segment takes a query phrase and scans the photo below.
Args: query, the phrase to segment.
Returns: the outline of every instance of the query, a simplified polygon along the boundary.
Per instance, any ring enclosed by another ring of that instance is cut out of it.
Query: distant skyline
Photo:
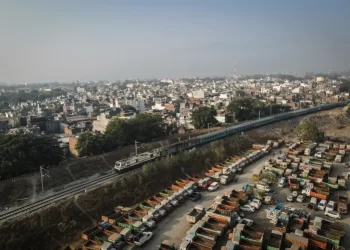
[[[57,1],[31,0],[33,1],[0,0],[0,82],[12,83],[85,81],[102,79],[109,80],[192,77],[199,76],[226,76],[234,74],[234,66],[237,62],[237,74],[296,73],[349,70],[350,66],[350,34],[348,27],[350,20],[350,0],[327,1],[323,0],[299,0],[287,1],[279,0],[223,1],[191,0],[163,1],[139,0],[115,1],[67,0]]]

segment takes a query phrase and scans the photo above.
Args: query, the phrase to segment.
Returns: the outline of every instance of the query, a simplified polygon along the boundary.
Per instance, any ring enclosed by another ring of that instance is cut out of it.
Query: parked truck
[[[203,237],[197,236],[193,234],[188,234],[185,239],[181,244],[179,250],[213,250],[216,243]]]
[[[134,220],[137,221],[137,220],[140,221],[144,222],[146,226],[150,229],[154,228],[155,226],[155,221],[154,221],[152,216],[147,214],[141,213],[137,213],[133,210],[134,211],[130,212],[128,216]]]
[[[199,205],[197,205],[188,213],[186,217],[187,221],[194,224],[195,223],[201,219],[205,214],[205,210],[203,206]]]
[[[223,223],[228,223],[230,226],[234,221],[234,220],[232,216],[227,215],[223,214],[219,211],[215,209],[211,208],[210,208],[206,210],[206,216],[208,216],[210,218],[214,218],[214,219]]]
[[[348,212],[349,201],[347,196],[339,196],[338,203],[337,201],[338,212],[342,213],[343,214],[347,214]]]
[[[283,238],[283,233],[276,230],[272,230],[268,243],[267,250],[277,250],[281,249],[282,242]]]
[[[147,220],[147,218],[151,218],[155,221],[157,221],[161,220],[161,215],[158,213],[149,213],[149,209],[144,208],[144,207],[139,206],[137,207],[132,211],[140,217],[146,217]]]
[[[304,151],[304,153],[306,156],[310,156],[314,154],[317,147],[317,143],[312,143],[306,147]]]
[[[161,210],[159,209],[163,209],[167,212],[171,212],[173,210],[173,206],[168,202],[164,202],[160,201],[157,199],[153,197],[150,197],[147,201],[148,203],[153,205],[154,207],[155,208]]]
[[[231,173],[230,174],[222,175],[220,177],[220,183],[224,185],[226,185],[233,181],[235,178],[235,174]]]
[[[207,230],[196,225],[194,225],[187,233],[187,235],[195,235],[205,239],[209,240],[213,242],[216,242],[218,235],[214,232],[210,230]]]
[[[214,218],[211,218],[207,216],[205,216],[200,220],[206,223],[202,226],[210,230],[216,231],[219,236],[220,236],[224,233],[228,226],[228,223],[221,222]]]
[[[289,184],[290,190],[299,190],[300,186],[299,185],[297,178],[294,177],[290,177],[289,180]]]
[[[143,222],[139,221],[132,220],[131,218],[124,216],[126,217],[122,217],[117,220],[116,224],[121,227],[130,229],[134,231],[139,232],[146,231],[147,229],[147,228]]]
[[[156,208],[156,205],[153,205],[146,201],[143,202],[139,204],[140,207],[148,210],[148,212],[157,213],[159,213],[162,217],[166,215],[166,211],[164,209],[160,208]]]
[[[111,224],[113,225],[110,225],[105,229],[104,230],[111,233],[111,234],[108,238],[108,242],[114,243],[113,244],[121,239],[126,242],[131,243],[133,243],[133,240],[134,234],[133,234],[131,229],[127,228],[121,227],[117,225]]]

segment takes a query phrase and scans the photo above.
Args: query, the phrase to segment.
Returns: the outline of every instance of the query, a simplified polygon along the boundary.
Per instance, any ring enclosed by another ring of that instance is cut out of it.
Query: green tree
[[[218,140],[213,142],[210,144],[212,151],[217,155],[215,156],[219,159],[224,159],[224,158],[227,154],[224,142],[222,140]]]
[[[146,142],[151,141],[156,138],[165,135],[165,133],[160,125],[162,118],[158,116],[147,114],[139,114],[133,119],[128,120],[124,120],[116,118],[109,122],[106,129],[105,134],[114,145],[117,146],[132,144],[136,140],[140,142]]]
[[[296,131],[297,135],[303,140],[308,141],[320,141],[324,140],[324,136],[325,136],[324,132],[320,130],[318,126],[316,124],[309,122],[302,122],[297,126]]]
[[[0,173],[1,179],[11,178],[20,175],[33,172],[38,171],[40,166],[50,166],[57,165],[62,160],[63,156],[62,150],[60,149],[58,141],[54,137],[48,136],[36,136],[29,134],[17,134],[13,135],[0,135]]]
[[[256,116],[255,112],[255,108],[256,106],[255,101],[249,98],[242,98],[240,99],[236,99],[231,102],[228,106],[227,109],[231,112],[235,114],[235,119],[239,121],[243,121],[248,120]]]
[[[208,126],[208,124],[215,125],[213,124],[217,124],[217,120],[215,119],[216,113],[215,109],[207,107],[200,107],[200,108],[192,112],[192,124],[193,124],[195,128],[207,128]]]
[[[261,181],[262,180],[266,180],[269,183],[273,183],[277,182],[277,175],[275,173],[268,171],[267,172],[263,172],[260,176]]]
[[[76,150],[77,150],[80,157],[86,156],[90,156],[99,154],[103,153],[106,147],[106,141],[104,135],[98,134],[94,134],[90,132],[85,132],[80,134],[79,135],[78,140],[76,146]]]

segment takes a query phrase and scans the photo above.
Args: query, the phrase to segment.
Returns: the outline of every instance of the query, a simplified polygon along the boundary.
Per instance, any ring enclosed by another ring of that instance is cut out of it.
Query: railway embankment
[[[53,204],[49,207],[41,211],[28,216],[6,222],[0,227],[0,247],[3,249],[23,249],[23,245],[27,249],[59,249],[66,244],[74,240],[77,236],[79,232],[88,227],[93,225],[93,220],[98,221],[101,214],[108,212],[115,206],[120,205],[129,206],[141,201],[167,187],[175,180],[183,176],[187,173],[192,175],[201,173],[207,170],[209,166],[220,162],[226,157],[234,152],[238,153],[246,149],[251,147],[252,142],[247,136],[235,136],[208,144],[204,147],[192,152],[185,152],[171,158],[168,158],[144,165],[136,174],[127,175],[116,181],[56,204]]]

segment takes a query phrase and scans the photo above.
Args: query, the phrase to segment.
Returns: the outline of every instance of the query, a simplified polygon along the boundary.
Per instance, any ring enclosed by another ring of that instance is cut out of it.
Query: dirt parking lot
[[[200,204],[207,208],[211,205],[216,196],[221,196],[228,190],[236,189],[237,190],[241,190],[244,185],[252,181],[252,174],[263,167],[263,165],[268,159],[273,158],[271,153],[270,155],[265,157],[245,168],[244,173],[238,176],[238,182],[225,186],[221,185],[218,190],[212,192],[202,191],[202,199],[196,202],[188,200],[182,205],[176,209],[159,223],[154,231],[154,236],[152,240],[142,247],[142,249],[151,250],[157,249],[163,240],[172,240],[178,248],[187,232],[192,226],[186,219],[187,214],[195,205]],[[326,218],[323,211],[314,211],[307,208],[310,198],[306,198],[303,203],[295,202],[287,202],[286,197],[292,193],[288,188],[289,187],[281,188],[276,185],[273,188],[274,192],[272,193],[273,199],[284,203],[285,206],[292,207],[311,213],[311,220],[316,216]],[[266,218],[266,209],[274,206],[268,205],[263,205],[259,210],[253,213],[245,212],[245,217],[254,220],[256,227],[260,227],[266,229],[272,229],[273,227],[272,223]],[[346,215],[339,221],[346,224],[346,234],[350,236],[350,216]],[[220,238],[215,249],[219,249],[226,244],[227,236]],[[334,168],[332,174],[341,174],[348,171],[348,169],[342,168]],[[344,245],[345,249],[350,249],[350,241],[344,241]],[[350,182],[347,180],[347,186],[350,186]],[[346,161],[350,161],[350,157],[347,157]],[[336,197],[331,197],[331,199],[337,200]],[[334,195],[338,195],[336,191]],[[267,233],[264,237],[268,237]]]
[[[240,175],[238,175],[238,182],[225,186],[221,185],[218,190],[213,192],[209,192],[205,191],[201,192],[202,196],[202,199],[196,202],[193,202],[189,200],[184,204],[176,209],[159,223],[154,231],[154,236],[152,240],[142,247],[142,249],[153,250],[157,249],[163,240],[173,240],[178,248],[187,232],[192,226],[186,219],[187,214],[195,205],[200,204],[207,208],[212,204],[216,196],[222,196],[228,190],[236,189],[237,190],[241,190],[244,185],[252,181],[252,175],[254,171],[258,168],[262,168],[264,162],[270,158],[272,158],[272,154],[263,158],[245,168],[243,173]],[[265,213],[261,207],[260,211],[254,214],[246,214],[246,218],[254,218],[251,216],[256,216],[256,218],[266,218]],[[221,246],[226,244],[225,239],[221,239],[216,246],[219,250]]]

